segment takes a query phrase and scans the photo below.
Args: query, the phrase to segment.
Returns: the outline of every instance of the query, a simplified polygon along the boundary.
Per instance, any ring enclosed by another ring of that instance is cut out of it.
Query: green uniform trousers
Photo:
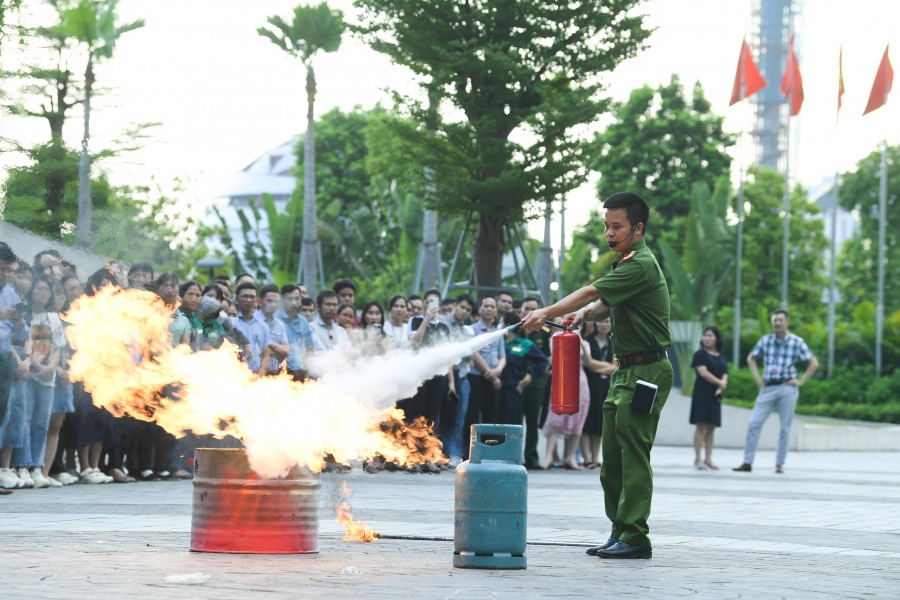
[[[648,520],[651,509],[653,485],[653,477],[650,461],[650,454],[654,441],[661,412],[673,385],[673,367],[667,358],[655,363],[621,368],[613,374],[608,395],[603,405],[602,450],[603,458],[600,475],[604,495],[605,511],[612,524],[611,537],[633,545],[650,546]],[[631,409],[631,400],[637,379],[658,385],[657,399],[650,415]]]

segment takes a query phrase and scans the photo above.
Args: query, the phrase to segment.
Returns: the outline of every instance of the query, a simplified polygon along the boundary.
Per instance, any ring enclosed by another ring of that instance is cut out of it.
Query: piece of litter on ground
[[[355,575],[360,574],[356,567],[352,566],[346,566],[342,569],[341,573],[342,575],[349,574]]]
[[[183,584],[189,585],[192,584],[199,584],[203,583],[211,577],[210,575],[200,572],[196,572],[194,573],[171,575],[165,577],[166,583]]]

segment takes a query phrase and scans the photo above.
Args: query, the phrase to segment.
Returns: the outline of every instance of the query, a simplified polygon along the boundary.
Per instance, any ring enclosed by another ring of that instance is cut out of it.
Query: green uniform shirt
[[[624,256],[620,255],[612,265],[612,270],[591,284],[601,293],[602,301],[611,308],[612,348],[619,357],[656,352],[668,349],[671,344],[671,336],[669,328],[670,312],[670,297],[665,279],[657,261],[643,239],[632,246]]]

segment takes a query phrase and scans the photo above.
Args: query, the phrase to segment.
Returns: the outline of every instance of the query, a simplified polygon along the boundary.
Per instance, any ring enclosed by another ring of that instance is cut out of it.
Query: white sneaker
[[[0,468],[0,488],[7,489],[15,489],[20,487],[20,481],[15,471],[7,468]]]
[[[20,487],[27,488],[35,488],[35,483],[31,477],[28,470],[25,468],[18,468],[17,473],[18,477],[22,484]]]
[[[48,479],[43,475],[41,468],[35,467],[30,472],[31,477],[34,484],[35,489],[45,488],[51,486]]]
[[[90,484],[98,484],[107,483],[105,475],[97,469],[88,468],[82,471],[80,478],[81,483]]]
[[[75,476],[68,472],[65,471],[58,474],[55,478],[63,485],[70,485],[79,482],[79,477]]]

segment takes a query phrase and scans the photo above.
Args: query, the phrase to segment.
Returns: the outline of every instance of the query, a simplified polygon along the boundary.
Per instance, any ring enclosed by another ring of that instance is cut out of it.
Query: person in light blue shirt
[[[276,312],[274,316],[284,324],[289,344],[289,353],[287,359],[287,368],[296,381],[308,378],[304,367],[304,360],[307,354],[315,352],[323,348],[311,328],[307,319],[299,311],[302,300],[301,290],[297,285],[287,284],[281,287],[281,307]]]
[[[255,285],[249,282],[244,282],[239,285],[236,291],[238,314],[235,325],[236,329],[242,333],[249,342],[250,356],[245,357],[245,361],[252,372],[259,372],[263,350],[271,343],[269,326],[257,313],[257,291]]]
[[[469,402],[466,417],[466,424],[463,430],[463,451],[467,459],[470,440],[471,424],[497,423],[501,384],[500,375],[506,364],[505,346],[502,336],[486,345],[473,355],[474,363],[468,375],[470,386]],[[482,298],[479,308],[479,320],[471,326],[476,336],[495,331],[497,319],[497,303],[493,297]]]
[[[281,307],[281,301],[278,288],[274,285],[269,284],[263,286],[260,290],[260,309],[257,314],[269,326],[270,343],[264,350],[264,355],[268,355],[267,364],[263,365],[260,375],[273,375],[279,373],[285,360],[289,353],[289,343],[285,325],[281,320],[276,318],[275,314]]]

